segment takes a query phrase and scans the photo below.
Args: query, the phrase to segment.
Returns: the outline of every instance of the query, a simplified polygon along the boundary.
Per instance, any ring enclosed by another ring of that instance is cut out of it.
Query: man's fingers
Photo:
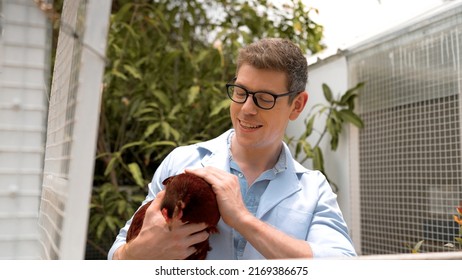
[[[153,205],[154,203],[159,210],[160,208],[160,206],[165,195],[165,190],[160,191],[158,194],[157,193],[155,200],[154,198]]]
[[[159,192],[156,196],[156,200],[159,200],[159,204],[161,202],[165,195],[165,190],[163,190]]]
[[[204,230],[199,232],[198,232],[189,236],[187,242],[192,245],[205,241],[209,236],[210,234]]]
[[[147,212],[156,212],[161,210],[160,207],[160,206],[165,195],[165,190],[163,190],[159,192],[156,197],[152,202],[151,200],[151,204],[147,210]]]
[[[200,177],[212,185],[219,182],[224,179],[229,174],[217,168],[209,166],[207,166],[207,167],[195,169],[185,169],[185,173],[189,173],[197,176]]]

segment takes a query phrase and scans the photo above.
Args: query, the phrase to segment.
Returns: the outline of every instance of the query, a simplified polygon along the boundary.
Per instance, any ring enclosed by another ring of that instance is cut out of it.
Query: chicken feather
[[[161,211],[171,231],[171,224],[174,219],[180,219],[184,223],[205,223],[209,226],[205,229],[209,234],[218,233],[217,224],[221,216],[219,212],[216,197],[210,185],[204,179],[192,174],[179,174],[168,178],[163,181],[165,188],[165,195],[161,203]],[[141,207],[135,214],[130,227],[128,231],[126,241],[128,242],[136,237],[139,233],[142,227],[146,210],[152,202],[152,200]],[[185,259],[198,260],[205,259],[211,248],[208,240],[195,244],[196,252]]]

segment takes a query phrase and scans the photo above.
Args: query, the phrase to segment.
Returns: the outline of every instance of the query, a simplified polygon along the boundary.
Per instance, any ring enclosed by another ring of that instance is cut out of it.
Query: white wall
[[[44,15],[32,0],[2,0],[0,10],[3,30],[0,34],[0,259],[36,259],[40,257],[38,243],[37,221],[42,179],[41,175],[43,162],[45,123],[47,112],[47,90],[45,85],[49,75],[49,43],[47,39],[49,24]]]
[[[309,95],[309,99],[306,108],[298,119],[288,124],[287,136],[299,136],[304,130],[304,125],[303,121],[307,118],[312,107],[317,104],[322,103],[327,104],[322,89],[322,84],[325,83],[330,87],[335,97],[337,97],[344,93],[349,87],[348,82],[346,57],[338,54],[316,63],[310,64],[308,72],[308,84],[307,88]],[[325,136],[321,145],[324,157],[326,173],[329,175],[330,179],[338,185],[338,201],[347,222],[351,229],[350,225],[352,220],[350,205],[350,140],[349,133],[350,129],[349,125],[345,125],[339,140],[339,145],[336,151],[331,151],[330,146],[330,136]],[[315,128],[318,131],[322,130],[326,120],[319,118],[315,123]],[[314,137],[310,138],[311,145],[314,145],[318,138],[318,133],[312,132]],[[307,167],[311,169],[311,163],[307,161],[303,164]]]

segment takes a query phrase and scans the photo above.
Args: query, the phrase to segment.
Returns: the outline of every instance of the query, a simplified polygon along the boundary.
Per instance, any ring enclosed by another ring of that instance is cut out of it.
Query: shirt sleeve
[[[310,245],[315,258],[357,256],[351,239],[348,232],[348,228],[337,202],[337,195],[332,191],[331,187],[323,175],[319,172],[318,176],[322,178],[319,188],[319,193],[318,202],[316,206],[307,239]]]

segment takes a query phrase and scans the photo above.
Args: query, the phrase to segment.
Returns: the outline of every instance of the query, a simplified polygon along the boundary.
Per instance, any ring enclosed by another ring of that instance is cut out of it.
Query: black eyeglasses
[[[253,92],[246,89],[245,87],[237,85],[231,83],[227,83],[226,85],[228,97],[234,102],[241,104],[245,103],[249,95],[252,95],[253,102],[260,108],[266,110],[272,109],[275,105],[276,99],[282,97],[292,95],[299,92],[294,91],[281,94],[275,94],[262,91]],[[234,82],[236,79],[235,77],[232,81]]]

